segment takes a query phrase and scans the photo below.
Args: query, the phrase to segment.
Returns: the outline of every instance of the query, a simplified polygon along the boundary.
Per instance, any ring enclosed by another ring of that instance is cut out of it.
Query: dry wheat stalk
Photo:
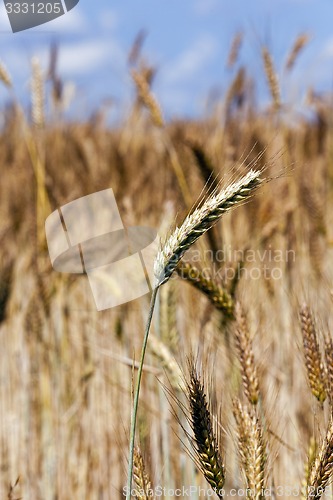
[[[2,81],[6,87],[11,88],[12,88],[12,80],[10,75],[7,69],[4,64],[0,62],[0,81]]]
[[[134,462],[133,475],[135,486],[134,492],[134,497],[142,500],[153,499],[154,497],[152,486],[152,484],[146,471],[144,461],[139,447],[137,447],[134,452]]]
[[[195,454],[196,462],[207,481],[214,490],[219,498],[223,498],[222,491],[225,480],[225,471],[223,461],[220,452],[220,441],[219,436],[214,430],[212,423],[212,416],[206,398],[204,387],[199,377],[193,364],[191,364],[189,381],[187,387],[187,392],[190,409],[190,415],[189,419],[191,428],[194,436],[190,438]]]
[[[306,33],[301,33],[296,39],[287,58],[286,64],[285,68],[289,71],[293,68],[296,60],[302,50],[308,43],[310,39],[310,36]]]
[[[234,310],[234,302],[232,297],[221,285],[217,283],[210,277],[205,276],[198,268],[187,263],[178,265],[176,270],[179,276],[190,283],[204,294],[213,304],[216,308],[224,313],[226,317],[232,319]]]
[[[135,83],[139,98],[149,111],[151,117],[154,124],[160,127],[164,126],[164,121],[160,107],[154,95],[152,94],[149,83],[147,79],[143,74],[136,71],[137,70],[132,70],[132,78]]]
[[[233,403],[233,412],[237,426],[238,442],[238,448],[242,465],[244,470],[248,489],[247,496],[258,500],[264,498],[264,492],[266,481],[266,464],[267,460],[263,435],[261,424],[252,407],[243,406],[237,398]]]
[[[262,47],[262,58],[263,60],[265,73],[268,85],[271,95],[272,99],[275,109],[279,109],[281,105],[280,90],[277,75],[274,68],[273,61],[269,52],[266,47]]]
[[[39,61],[35,56],[32,60],[32,72],[31,93],[32,115],[32,119],[35,126],[39,128],[43,127],[45,123],[44,106],[45,95],[44,94],[44,82],[42,72]]]
[[[255,189],[259,187],[263,182],[260,176],[263,171],[255,171],[251,169],[246,175],[239,180],[231,184],[219,192],[214,192],[214,194],[205,200],[203,204],[186,217],[182,225],[174,230],[158,253],[155,262],[155,274],[158,286],[166,282],[170,277],[184,254],[199,238],[219,220],[223,214],[249,198]]]
[[[307,499],[317,500],[321,497],[326,487],[329,483],[333,470],[333,421],[331,417],[325,438],[324,438],[319,452],[316,457],[311,470],[308,484]]]
[[[244,392],[246,397],[251,404],[256,405],[259,400],[259,382],[252,348],[252,344],[248,328],[246,315],[242,309],[240,303],[236,303],[235,310],[236,325],[235,334],[236,347],[238,356],[240,362]]]
[[[301,307],[300,314],[301,327],[302,333],[305,363],[310,387],[313,394],[322,404],[326,398],[325,381],[325,377],[324,370],[315,327],[312,314],[308,306],[305,304]]]

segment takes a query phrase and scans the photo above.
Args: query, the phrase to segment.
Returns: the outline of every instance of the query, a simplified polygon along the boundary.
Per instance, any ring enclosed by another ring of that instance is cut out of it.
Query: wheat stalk
[[[313,395],[317,398],[319,402],[323,403],[326,398],[325,381],[325,377],[316,331],[312,314],[308,306],[305,303],[301,308],[300,312],[301,330],[302,330],[305,366],[306,366],[309,383]]]
[[[182,225],[174,230],[158,253],[155,262],[155,271],[156,281],[158,286],[168,281],[179,262],[182,257],[189,248],[228,211],[249,198],[253,191],[261,185],[263,181],[260,176],[262,172],[251,170],[244,177],[228,186],[223,190],[214,194],[205,200],[203,204],[186,217]]]

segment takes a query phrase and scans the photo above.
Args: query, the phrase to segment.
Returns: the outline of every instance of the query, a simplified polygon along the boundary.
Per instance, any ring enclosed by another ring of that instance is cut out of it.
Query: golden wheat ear
[[[319,500],[324,493],[325,489],[331,480],[333,471],[333,419],[331,418],[327,430],[326,435],[323,440],[318,453],[313,463],[309,477],[307,493],[307,500]]]
[[[256,171],[251,169],[248,173],[239,180],[228,185],[225,189],[216,192],[205,200],[203,204],[186,217],[182,225],[174,230],[168,238],[156,257],[154,270],[158,286],[168,281],[176,268],[180,260],[188,249],[222,217],[222,215],[249,199],[253,192],[265,181],[261,178],[262,170]]]
[[[223,488],[225,481],[225,471],[224,462],[221,453],[221,440],[219,431],[213,425],[213,416],[208,402],[203,383],[200,379],[193,362],[189,362],[189,379],[187,382],[187,395],[189,406],[189,413],[188,418],[193,435],[187,434],[194,452],[195,462],[211,487],[219,498],[223,498]]]
[[[275,110],[279,110],[281,107],[281,99],[280,88],[278,78],[275,70],[273,61],[270,53],[265,45],[262,49],[262,58],[267,82]]]
[[[300,319],[303,341],[304,359],[308,377],[309,384],[313,394],[321,404],[326,400],[325,378],[324,367],[322,361],[315,325],[312,313],[307,304],[303,304],[300,311]]]
[[[249,402],[254,405],[258,403],[260,395],[259,390],[259,383],[252,345],[246,315],[239,302],[237,302],[235,308],[236,327],[235,330],[235,344],[240,365],[241,370],[244,393]]]
[[[136,446],[134,453],[133,473],[133,477],[135,485],[134,493],[134,497],[140,500],[154,499],[152,484],[146,469],[143,457],[140,448]]]
[[[214,306],[218,310],[222,311],[226,318],[230,319],[234,319],[234,302],[233,298],[227,290],[221,285],[194,266],[187,263],[180,263],[176,269],[177,274],[183,279],[190,283],[190,284],[203,293]]]
[[[233,403],[233,412],[237,427],[238,441],[238,448],[240,459],[246,480],[247,487],[252,497],[259,500],[265,498],[264,492],[267,476],[266,466],[267,462],[266,452],[266,448],[261,425],[253,407],[243,406],[239,400],[235,399]]]

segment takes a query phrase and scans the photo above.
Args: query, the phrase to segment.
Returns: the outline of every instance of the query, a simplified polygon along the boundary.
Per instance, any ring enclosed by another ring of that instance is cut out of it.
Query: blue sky
[[[232,39],[236,31],[245,32],[239,63],[247,66],[258,87],[261,101],[268,99],[260,54],[261,43],[267,44],[272,52],[285,94],[285,99],[294,105],[300,103],[307,87],[311,86],[320,91],[330,90],[333,86],[333,0],[203,0],[148,0],[113,2],[109,0],[80,0],[79,4],[68,14],[40,27],[12,35],[3,4],[0,9],[0,59],[12,74],[17,95],[25,104],[29,95],[30,60],[35,54],[39,57],[43,68],[47,69],[50,44],[55,41],[59,44],[59,72],[66,84],[66,90],[71,107],[71,116],[84,117],[103,102],[111,99],[115,110],[123,110],[130,105],[133,91],[126,60],[129,49],[139,30],[145,29],[148,33],[144,46],[144,57],[158,68],[154,90],[168,117],[199,116],[204,113],[208,94],[213,88],[223,92],[227,87],[237,68],[231,71],[226,68],[226,61]],[[287,76],[282,72],[283,62],[295,38],[301,32],[306,32],[313,38],[300,57],[292,74]],[[9,97],[4,88],[0,89],[0,99],[3,103]]]

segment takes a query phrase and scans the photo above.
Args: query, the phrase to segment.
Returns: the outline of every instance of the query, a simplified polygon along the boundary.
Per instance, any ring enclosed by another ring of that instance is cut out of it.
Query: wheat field
[[[149,307],[149,296],[98,313],[85,276],[55,272],[51,265],[43,226],[48,215],[70,201],[112,186],[125,227],[145,225],[157,229],[163,241],[180,225],[201,199],[202,208],[213,190],[222,189],[255,171],[265,179],[250,196],[237,197],[238,206],[193,238],[194,225],[189,225],[190,239],[181,241],[184,252],[164,243],[163,267],[174,254],[178,255],[157,295],[143,371],[138,413],[134,457],[133,495],[138,498],[179,497],[201,498],[216,488],[216,498],[263,498],[276,497],[319,498],[329,492],[333,461],[333,351],[332,316],[333,286],[333,134],[330,102],[309,89],[307,105],[312,115],[290,120],[291,111],[284,103],[276,67],[267,46],[261,47],[262,73],[271,94],[271,103],[263,110],[256,102],[251,70],[238,64],[240,34],[236,34],[227,63],[235,72],[225,93],[202,119],[167,121],[153,90],[155,69],[147,63],[136,45],[128,58],[134,94],[131,110],[116,127],[107,126],[102,108],[84,122],[65,121],[59,76],[54,73],[47,79],[37,59],[32,60],[31,107],[23,107],[17,100],[9,73],[1,65],[0,78],[8,90],[8,105],[4,107],[0,143],[1,184],[0,196],[0,498],[32,500],[104,500],[125,498],[133,389]],[[291,48],[285,71],[291,72],[307,40],[302,34]]]

